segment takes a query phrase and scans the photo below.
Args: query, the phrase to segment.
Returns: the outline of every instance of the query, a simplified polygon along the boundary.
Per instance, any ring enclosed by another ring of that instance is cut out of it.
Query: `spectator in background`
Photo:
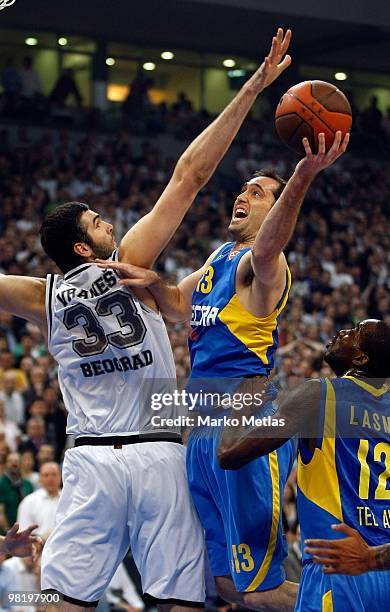
[[[55,84],[50,97],[52,102],[62,106],[66,104],[67,99],[72,95],[78,107],[81,107],[82,103],[82,98],[76,83],[74,76],[73,70],[69,68],[64,70],[60,76]]]
[[[0,439],[0,475],[1,477],[4,473],[6,468],[6,462],[8,454],[9,454],[10,450],[5,441]]]
[[[376,135],[380,134],[382,125],[382,119],[383,115],[378,106],[378,97],[374,95],[370,97],[369,106],[363,111],[362,116],[362,122],[364,130],[368,133],[372,133]]]
[[[33,365],[29,373],[29,385],[23,395],[26,406],[30,406],[36,399],[42,398],[47,381],[47,373],[44,368],[38,365]]]
[[[193,113],[193,108],[192,103],[185,92],[182,91],[177,94],[177,98],[176,102],[172,105],[172,109],[180,115],[186,118]]]
[[[12,586],[8,589],[11,591],[26,592],[36,592],[40,590],[39,570],[39,560],[34,561],[31,556],[21,558],[17,557],[13,557],[3,562],[2,570],[10,571],[13,577]],[[39,608],[33,605],[29,606],[23,605],[23,606],[15,604],[11,608],[13,612],[35,612]]]
[[[46,426],[47,438],[55,450],[55,459],[58,463],[62,459],[67,437],[66,431],[67,417],[67,413],[62,402],[59,397],[59,392],[52,387],[48,387],[44,390],[43,397],[47,409],[45,418]]]
[[[33,99],[41,93],[41,84],[40,79],[38,74],[33,67],[33,61],[31,56],[27,56],[23,59],[22,68],[20,71],[21,83],[22,81],[21,93],[22,97],[29,99]]]
[[[135,77],[131,83],[129,93],[123,104],[123,114],[136,120],[140,120],[144,112],[148,110],[150,105],[148,92],[153,83],[151,78],[146,75],[142,69],[138,69]]]
[[[29,481],[33,485],[34,490],[38,488],[39,484],[39,473],[34,470],[35,462],[33,453],[29,451],[24,451],[21,455],[21,461],[20,465],[22,478]]]
[[[22,395],[19,391],[16,390],[17,382],[17,376],[15,372],[11,370],[8,370],[4,372],[2,379],[2,389],[0,392],[0,400],[3,401],[5,408],[5,419],[14,423],[18,426],[24,424],[24,403]]]
[[[0,547],[4,537],[7,532],[9,527],[8,524],[7,518],[5,512],[4,506],[0,503]]]
[[[56,513],[60,495],[61,475],[59,464],[52,462],[42,464],[40,471],[40,487],[20,503],[18,510],[17,518],[19,525],[22,530],[31,524],[37,524],[38,527],[34,534],[39,536],[46,540],[50,534],[54,527]]]
[[[46,431],[44,419],[40,416],[34,416],[27,421],[26,430],[26,434],[24,435],[18,449],[20,453],[27,451],[32,452],[37,465],[37,456],[41,446],[47,442],[46,435]]]
[[[20,94],[22,87],[22,82],[21,77],[18,71],[14,65],[14,60],[11,56],[6,59],[6,64],[0,75],[1,83],[5,95],[14,97]]]
[[[15,327],[16,320],[6,312],[0,312],[0,334],[6,341],[8,349],[12,353],[16,345],[17,341],[17,337]],[[0,369],[4,369],[4,365],[0,362]],[[1,177],[1,169],[0,171],[0,179]],[[3,129],[2,133],[5,131]],[[0,268],[2,272],[4,271]]]
[[[3,598],[7,595],[7,593],[13,590],[14,582],[14,576],[11,568],[4,567],[4,563],[7,557],[7,555],[0,553],[0,601],[3,602]],[[2,610],[6,609],[3,606]]]
[[[17,448],[20,441],[21,435],[21,431],[14,422],[6,419],[5,416],[5,410],[4,401],[0,399],[0,435],[4,435],[4,440],[10,450],[13,452],[17,451]]]
[[[5,350],[0,353],[0,386],[2,383],[3,377],[5,373],[11,371],[16,375],[16,385],[15,389],[22,392],[26,389],[28,385],[28,381],[27,377],[25,373],[22,369],[15,367],[15,358],[13,354],[9,351]],[[14,347],[16,349],[17,344],[15,340]]]
[[[20,92],[22,88],[22,81],[19,72],[15,67],[13,58],[9,57],[6,60],[5,68],[1,71],[0,80],[3,89],[4,103],[4,113],[7,114],[14,115],[18,109]]]
[[[55,451],[53,446],[49,444],[42,444],[38,452],[37,457],[37,462],[39,470],[41,466],[45,463],[50,462],[54,462],[55,460]]]
[[[31,417],[40,417],[44,419],[45,421],[45,417],[47,413],[47,408],[46,404],[44,400],[38,398],[33,401],[29,408],[29,412]]]
[[[30,482],[22,478],[20,466],[20,453],[10,453],[6,460],[4,475],[0,477],[0,504],[3,504],[9,527],[16,523],[17,509],[22,499],[33,492],[33,488]]]

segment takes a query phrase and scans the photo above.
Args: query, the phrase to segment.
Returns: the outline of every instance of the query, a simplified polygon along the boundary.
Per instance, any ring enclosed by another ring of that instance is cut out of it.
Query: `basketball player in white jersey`
[[[48,275],[47,279],[7,276],[0,276],[0,308],[37,324],[46,335],[50,352],[58,362],[59,381],[69,415],[67,432],[76,436],[76,447],[66,452],[63,470],[64,485],[56,518],[56,526],[43,551],[41,589],[54,589],[64,595],[63,610],[77,610],[95,607],[130,545],[141,576],[143,591],[154,597],[162,610],[186,610],[202,606],[204,599],[203,534],[189,496],[185,468],[185,454],[178,435],[171,431],[154,432],[154,439],[141,433],[142,387],[146,380],[175,379],[174,362],[165,327],[152,296],[147,290],[131,290],[118,284],[116,271],[102,270],[95,264],[95,258],[112,259],[149,268],[168,243],[200,189],[208,180],[226,151],[259,93],[276,79],[291,62],[286,54],[292,32],[279,29],[267,58],[223,112],[183,153],[165,190],[152,211],[131,228],[117,247],[111,226],[85,204],[73,202],[58,207],[43,222],[41,230],[42,247],[65,275]]]

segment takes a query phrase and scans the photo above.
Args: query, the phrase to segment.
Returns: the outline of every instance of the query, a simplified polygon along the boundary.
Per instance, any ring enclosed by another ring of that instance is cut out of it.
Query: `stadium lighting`
[[[106,58],[106,65],[111,66],[115,65],[115,59],[111,57],[107,57],[109,58]]]
[[[165,51],[161,53],[161,58],[165,60],[172,60],[175,56],[173,52],[169,51]]]
[[[143,65],[143,69],[147,71],[151,71],[155,70],[156,66],[157,65],[153,62],[145,62]]]
[[[227,72],[228,76],[233,78],[236,77],[243,77],[246,75],[246,71],[242,69],[237,69],[233,70],[230,70]]]
[[[38,39],[34,37],[27,37],[25,40],[25,44],[29,46],[34,46],[38,45]]]
[[[61,46],[66,46],[68,42],[67,38],[63,37],[59,37],[61,38],[58,38],[58,44]]]
[[[228,58],[222,61],[223,65],[223,66],[227,68],[234,68],[236,64],[235,60],[233,59]]]
[[[336,80],[343,81],[347,79],[347,74],[343,72],[336,72],[334,76]]]

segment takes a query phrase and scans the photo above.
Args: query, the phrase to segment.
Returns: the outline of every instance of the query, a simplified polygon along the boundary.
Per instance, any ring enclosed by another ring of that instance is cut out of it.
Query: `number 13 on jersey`
[[[247,572],[251,572],[254,568],[254,561],[251,555],[251,551],[249,545],[242,543],[236,545],[232,544],[232,550],[233,558],[234,562],[233,569],[236,573],[240,573],[242,571]]]
[[[196,287],[196,291],[202,293],[207,294],[211,291],[213,286],[212,281],[214,274],[214,268],[210,265],[205,272],[199,280],[197,285]]]

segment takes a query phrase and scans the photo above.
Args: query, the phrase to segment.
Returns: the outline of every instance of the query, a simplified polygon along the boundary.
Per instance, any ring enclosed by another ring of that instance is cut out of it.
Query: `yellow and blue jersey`
[[[333,539],[345,536],[330,529],[332,524],[343,522],[358,530],[368,544],[374,546],[390,542],[390,390],[386,384],[378,388],[356,377],[346,376],[337,379],[321,381],[320,417],[320,430],[314,453],[310,452],[304,440],[300,439],[298,449],[298,508],[302,541],[308,538]],[[390,600],[390,576],[383,572],[370,572],[364,575],[355,577],[324,575],[320,566],[313,565],[309,555],[304,553],[303,559],[304,567],[298,600],[297,611],[328,610],[359,611],[385,608]]]
[[[189,345],[191,360],[191,378],[219,377],[224,378],[236,378],[241,376],[268,375],[274,367],[274,354],[278,346],[278,319],[287,301],[291,282],[290,271],[286,269],[286,285],[278,304],[272,313],[266,317],[257,317],[248,312],[239,301],[235,286],[237,268],[243,255],[251,249],[245,247],[232,257],[233,243],[226,243],[217,253],[198,283],[192,297],[192,316],[191,325],[192,329],[189,340]]]
[[[219,467],[217,452],[221,430],[219,426],[194,429],[190,435],[187,450],[187,471],[190,491],[204,530],[211,570],[214,576],[231,575],[238,592],[262,591],[276,587],[284,581],[285,575],[282,563],[286,555],[286,545],[282,532],[282,509],[283,491],[294,460],[294,447],[291,441],[267,456],[258,458],[237,471],[225,471]],[[236,254],[232,252],[233,243],[228,243],[221,248],[200,280],[193,294],[190,346],[192,369],[189,387],[197,391],[201,388],[233,392],[241,383],[243,378],[259,375],[267,376],[273,367],[274,355],[278,345],[277,327],[279,315],[286,303],[290,286],[290,273],[286,272],[286,287],[277,306],[268,317],[256,317],[246,311],[239,301],[235,287],[236,272],[240,260],[249,249],[243,249]]]

